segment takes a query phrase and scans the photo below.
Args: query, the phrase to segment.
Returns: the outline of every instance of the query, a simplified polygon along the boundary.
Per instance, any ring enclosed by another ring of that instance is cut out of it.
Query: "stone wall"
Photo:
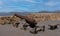
[[[60,20],[60,13],[33,13],[35,14],[31,14],[25,15],[29,18],[31,18],[35,19],[36,22],[46,21],[51,20]],[[19,22],[23,19],[18,18],[20,17],[12,16],[0,16],[0,24],[14,24],[15,22]]]
[[[6,17],[5,15],[4,17],[0,17],[0,24],[3,24],[1,25],[6,24],[14,24],[15,22],[19,22],[21,19],[15,16],[8,16]]]
[[[60,20],[60,13],[52,13],[54,14],[50,13],[44,13],[46,14],[42,13],[38,13],[34,14],[30,14],[26,16],[34,18],[37,22],[43,21],[54,20]]]

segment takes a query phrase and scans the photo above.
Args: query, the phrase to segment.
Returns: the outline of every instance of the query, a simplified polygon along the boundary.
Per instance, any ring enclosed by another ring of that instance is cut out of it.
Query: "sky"
[[[24,12],[28,11],[30,12],[43,11],[53,11],[60,10],[60,0],[0,0],[0,12],[17,12],[24,11],[22,12],[26,11]]]

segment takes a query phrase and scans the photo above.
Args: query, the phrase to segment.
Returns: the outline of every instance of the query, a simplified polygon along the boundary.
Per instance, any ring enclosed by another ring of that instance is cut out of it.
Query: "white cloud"
[[[18,2],[22,2],[20,1],[24,2],[22,1],[33,3],[41,3],[34,0],[13,0],[11,1]]]
[[[34,0],[24,0],[31,3],[40,3],[42,2],[38,2]]]
[[[1,6],[0,9],[2,8]]]
[[[0,5],[3,5],[5,3],[2,1],[0,1]]]
[[[48,1],[50,2],[46,2],[45,5],[50,6],[55,6],[59,4],[60,2]]]
[[[31,0],[26,0],[24,1],[35,3],[37,1]]]

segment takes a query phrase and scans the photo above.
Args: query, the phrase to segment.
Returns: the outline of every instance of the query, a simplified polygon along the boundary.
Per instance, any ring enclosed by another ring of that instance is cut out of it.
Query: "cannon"
[[[37,27],[36,29],[37,25],[36,27],[37,23],[35,20],[35,19],[27,17],[28,16],[17,15],[19,14],[14,14],[14,16],[21,18],[19,19],[23,19],[27,22],[25,23],[28,23],[28,25],[24,24],[23,27],[26,31],[27,26],[28,27],[29,25],[29,27],[34,29],[34,33],[36,34],[36,31]],[[17,26],[18,26],[18,25],[17,24]]]

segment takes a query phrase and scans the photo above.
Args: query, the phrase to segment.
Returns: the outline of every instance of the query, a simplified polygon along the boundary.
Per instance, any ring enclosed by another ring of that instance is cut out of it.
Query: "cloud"
[[[45,5],[50,6],[55,6],[59,4],[60,2],[48,1],[50,2],[46,2]]]
[[[0,9],[2,8],[1,6]]]
[[[5,3],[2,1],[0,1],[0,5],[3,5]]]
[[[24,7],[12,6],[5,6],[2,10],[6,11],[10,12],[8,11],[18,11],[16,12],[21,11],[25,11],[30,10],[28,8]],[[5,9],[6,10],[4,10],[4,9]]]
[[[25,1],[33,3],[36,3],[36,1],[32,0],[25,0]]]
[[[24,2],[22,1],[26,2],[35,3],[41,3],[34,0],[11,0],[18,3],[19,2]]]
[[[24,0],[24,1],[32,3],[42,3],[40,1],[38,2],[35,0]]]

